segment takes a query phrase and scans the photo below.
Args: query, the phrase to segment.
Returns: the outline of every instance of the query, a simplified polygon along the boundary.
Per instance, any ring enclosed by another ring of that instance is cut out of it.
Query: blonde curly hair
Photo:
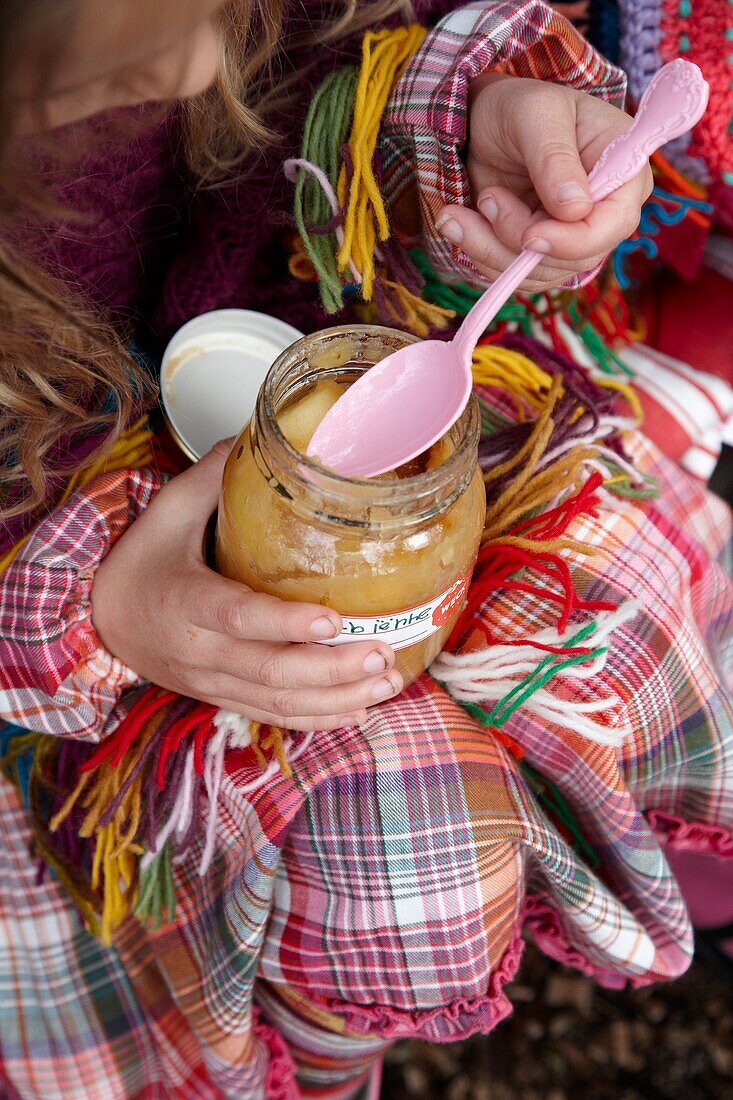
[[[129,356],[123,335],[102,319],[68,287],[11,248],[9,229],[18,210],[31,204],[47,212],[53,209],[48,197],[29,177],[28,163],[20,160],[13,134],[12,59],[24,55],[24,44],[32,40],[34,55],[45,79],[66,47],[85,0],[0,0],[3,31],[0,46],[0,520],[29,512],[39,515],[55,503],[49,491],[50,480],[75,472],[51,460],[61,441],[98,430],[102,443],[83,461],[91,465],[112,445],[143,401],[152,397],[152,384]],[[363,5],[354,0],[324,2],[322,20],[299,37],[284,35],[287,14],[285,0],[231,0],[218,15],[222,44],[220,74],[214,87],[185,103],[185,155],[204,185],[215,186],[246,169],[275,138],[267,117],[300,82],[317,45],[323,47],[355,34],[397,13],[410,20],[413,12],[408,0],[378,0]]]

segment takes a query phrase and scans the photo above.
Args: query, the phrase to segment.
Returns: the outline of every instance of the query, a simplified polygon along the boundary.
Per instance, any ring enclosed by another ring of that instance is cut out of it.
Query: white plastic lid
[[[191,320],[174,335],[164,353],[161,368],[161,397],[166,416],[181,447],[192,459],[199,459],[220,439],[238,434],[252,415],[259,390],[271,365],[283,350],[304,334],[276,318],[254,311],[227,309],[203,314]]]

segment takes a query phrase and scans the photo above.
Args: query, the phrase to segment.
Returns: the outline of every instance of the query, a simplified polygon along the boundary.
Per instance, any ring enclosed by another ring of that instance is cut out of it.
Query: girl
[[[81,853],[41,880],[28,857],[31,825],[19,793],[4,781],[0,790],[2,845],[0,1082],[6,1096],[352,1096],[394,1037],[411,1033],[441,1040],[490,1029],[509,1010],[502,986],[517,967],[522,913],[544,945],[609,980],[650,980],[679,973],[689,960],[689,928],[676,887],[642,812],[655,808],[660,831],[681,815],[714,832],[729,816],[729,702],[718,671],[731,595],[712,559],[723,544],[723,523],[705,496],[669,486],[664,521],[637,517],[633,557],[611,551],[580,586],[627,593],[630,576],[648,588],[647,608],[607,679],[627,685],[623,702],[637,735],[621,767],[616,752],[568,737],[536,716],[521,727],[522,751],[560,780],[581,769],[570,798],[605,863],[596,875],[537,807],[513,759],[427,677],[404,694],[389,647],[360,645],[334,650],[306,644],[339,632],[339,615],[323,607],[282,603],[227,582],[206,568],[201,547],[219,487],[226,445],[163,487],[156,469],[122,464],[61,501],[150,398],[151,384],[128,350],[132,339],[156,352],[179,323],[211,307],[243,306],[281,313],[307,329],[323,323],[312,297],[287,279],[279,225],[265,215],[286,203],[279,162],[297,150],[307,102],[325,74],[357,56],[363,27],[448,14],[411,59],[387,112],[381,150],[393,219],[407,233],[418,228],[431,260],[444,274],[490,280],[527,243],[548,254],[528,289],[574,283],[634,228],[651,183],[647,172],[593,209],[585,171],[629,120],[619,110],[624,78],[543,3],[416,4],[414,15],[391,3],[325,12],[317,5],[167,3],[3,0],[1,163],[5,228],[0,255],[3,470],[8,563],[0,588],[0,708],[13,777],[33,739],[29,798],[36,846],[46,851],[50,807],[38,784],[50,780],[54,798],[102,739],[115,733],[146,682],[262,723],[289,728],[292,766],[262,782],[245,739],[228,759],[200,828],[166,873],[179,898],[174,918],[152,933],[133,916],[103,927],[105,945],[79,925],[62,884],[74,886],[73,862],[97,875]],[[696,563],[694,591],[669,597],[670,578],[648,565],[652,527],[673,558]],[[679,647],[659,648],[661,607],[674,623]],[[517,613],[548,629],[551,621],[531,601]],[[108,850],[108,891],[127,873]],[[86,887],[73,888],[89,926],[95,922]],[[664,477],[664,463],[641,449],[636,461]],[[154,746],[165,724],[145,726],[140,743]],[[689,672],[689,646],[697,646],[701,672]],[[661,701],[647,698],[645,683],[660,684]],[[627,659],[633,652],[644,668],[641,683]],[[590,543],[607,536],[588,519]],[[693,768],[688,729],[698,736]],[[498,599],[491,614],[510,614]]]

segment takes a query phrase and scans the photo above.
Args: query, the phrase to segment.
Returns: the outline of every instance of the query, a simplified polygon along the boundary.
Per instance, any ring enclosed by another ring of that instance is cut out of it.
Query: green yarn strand
[[[458,700],[461,707],[469,714],[484,728],[487,728],[494,724],[490,720],[488,712],[478,705],[468,702]]]
[[[425,281],[422,294],[426,301],[453,311],[459,316],[464,316],[481,296],[483,291],[463,283],[447,285],[441,282],[425,253],[416,247],[409,251],[409,255],[418,271]],[[496,314],[495,322],[510,322],[517,323],[525,335],[531,335],[531,323],[526,308],[511,298]]]
[[[301,158],[321,168],[335,191],[337,186],[341,162],[340,151],[350,132],[359,69],[352,65],[340,69],[326,77],[316,92],[306,117],[300,154]],[[338,270],[336,257],[338,249],[335,233],[313,233],[313,228],[329,224],[334,219],[331,207],[318,181],[305,170],[301,168],[295,185],[294,218],[306,252],[318,275],[321,301],[328,314],[338,312],[342,307],[343,282]]]
[[[167,843],[148,867],[140,871],[140,887],[135,912],[142,923],[156,931],[162,926],[164,912],[168,921],[173,919],[175,912],[175,888],[173,880],[170,845]]]
[[[539,803],[543,806],[549,816],[563,826],[570,835],[573,850],[584,859],[590,867],[600,867],[601,860],[583,834],[576,818],[557,785],[539,772],[523,759],[520,768]]]
[[[593,660],[607,651],[608,647],[599,647],[589,653],[572,656],[558,661],[556,654],[550,654],[540,662],[534,670],[488,712],[477,704],[459,701],[462,708],[476,720],[482,727],[500,729],[512,714],[532,695],[563,670],[578,664]],[[558,787],[529,764],[525,759],[518,765],[538,801],[544,808],[550,818],[565,828],[570,837],[573,850],[592,867],[600,865],[600,859],[583,835],[576,818]],[[589,622],[567,641],[568,649],[578,645],[594,634],[596,627],[595,622]]]
[[[498,702],[488,714],[489,723],[499,728],[537,691],[557,675],[568,668],[595,658],[607,651],[607,647],[601,647],[588,654],[580,654],[557,661],[557,654],[550,654],[542,660],[530,674]],[[590,622],[567,642],[568,649],[578,646],[595,631],[595,622]]]
[[[631,477],[619,467],[610,462],[608,462],[609,469],[613,475],[623,473],[625,477],[624,481],[608,483],[607,488],[617,496],[626,499],[655,499],[660,497],[660,480],[648,474],[642,474],[643,484],[633,483]]]
[[[529,678],[521,683],[492,709],[489,715],[491,724],[500,726],[534,694],[557,675],[566,669],[595,658],[607,652],[608,647],[603,647],[586,654],[576,655],[556,664],[552,664],[548,667],[551,658],[547,658],[539,664]]]
[[[612,375],[622,374],[630,378],[634,378],[634,373],[605,342],[593,325],[588,321],[581,318],[577,303],[573,299],[566,307],[566,313],[571,322],[573,330],[583,343],[594,360],[603,372]]]

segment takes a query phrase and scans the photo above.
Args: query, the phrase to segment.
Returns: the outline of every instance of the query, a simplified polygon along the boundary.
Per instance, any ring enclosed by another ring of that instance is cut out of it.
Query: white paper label
[[[342,614],[342,632],[337,638],[321,643],[332,646],[357,641],[380,639],[396,650],[421,642],[439,630],[459,611],[467,592],[472,572],[468,572],[448,589],[436,596],[429,602],[380,616],[353,616]]]

